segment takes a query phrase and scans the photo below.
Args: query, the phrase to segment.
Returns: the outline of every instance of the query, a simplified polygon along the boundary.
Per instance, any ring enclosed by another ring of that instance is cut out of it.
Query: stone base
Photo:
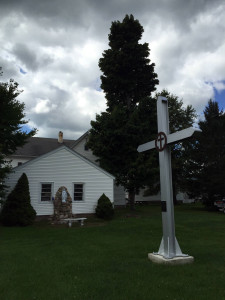
[[[157,254],[151,253],[150,254],[149,252],[148,257],[152,262],[160,264],[175,265],[189,264],[194,262],[194,257],[192,256],[179,256],[169,259],[165,258],[162,256]]]
[[[57,222],[60,222],[61,219],[69,218],[73,217],[72,210],[72,199],[66,187],[65,186],[61,186],[58,190],[55,196],[54,201],[54,211],[53,220]],[[64,203],[62,197],[62,192],[65,191],[66,191],[66,198]]]

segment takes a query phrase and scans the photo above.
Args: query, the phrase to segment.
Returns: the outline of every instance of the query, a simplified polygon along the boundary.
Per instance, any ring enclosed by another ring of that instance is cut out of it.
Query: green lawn
[[[53,300],[71,299],[88,300],[114,299],[119,300],[171,299],[176,300],[225,299],[225,214],[205,211],[199,206],[182,205],[175,208],[176,230],[176,235],[183,253],[187,253],[194,256],[195,260],[194,264],[181,266],[169,266],[153,264],[147,257],[148,253],[158,250],[162,235],[161,222],[161,214],[159,206],[152,206],[138,207],[134,214],[127,209],[118,211],[114,220],[106,222],[89,219],[84,227],[74,226],[70,229],[64,225],[56,226],[40,223],[31,227],[17,228],[0,227],[0,300],[30,300],[34,299]]]

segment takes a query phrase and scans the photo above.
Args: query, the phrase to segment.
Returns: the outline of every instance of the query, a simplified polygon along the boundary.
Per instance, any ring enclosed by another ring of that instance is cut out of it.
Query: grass
[[[201,206],[193,205],[182,205],[175,208],[176,230],[176,235],[183,252],[195,256],[195,264],[180,266],[168,266],[154,264],[147,259],[147,253],[158,250],[162,234],[160,207],[154,206],[138,207],[136,211],[132,213],[127,209],[117,211],[115,219],[108,222],[98,221],[91,217],[83,228],[76,224],[71,228],[64,226],[54,226],[43,223],[38,223],[31,227],[19,228],[0,227],[0,300],[46,300],[95,299],[140,300],[151,299],[155,300],[168,299],[174,300],[225,299],[225,215],[221,213],[204,211]]]

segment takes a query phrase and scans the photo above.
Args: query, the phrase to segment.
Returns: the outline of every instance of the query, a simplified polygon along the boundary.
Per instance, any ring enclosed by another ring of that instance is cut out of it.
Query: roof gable
[[[115,179],[114,176],[103,169],[101,168],[97,165],[89,160],[88,159],[77,152],[68,147],[64,145],[62,145],[62,146],[49,152],[35,158],[30,160],[23,164],[12,169],[14,170],[18,170],[23,168],[28,165],[32,164],[37,161],[47,157],[55,153],[64,149],[71,153],[80,159],[84,161],[96,169],[103,173],[109,177],[113,179]]]
[[[87,131],[75,141],[74,142],[71,147],[72,149],[77,145],[84,139],[88,137],[89,133],[89,130]]]

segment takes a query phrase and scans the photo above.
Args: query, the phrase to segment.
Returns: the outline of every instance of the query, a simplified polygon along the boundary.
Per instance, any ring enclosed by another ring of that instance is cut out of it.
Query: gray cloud
[[[32,71],[36,71],[38,67],[38,62],[37,57],[34,51],[30,50],[25,44],[17,43],[13,48],[13,53],[16,57],[19,60],[25,65],[27,69],[31,69]]]
[[[3,80],[13,77],[24,91],[19,98],[25,103],[27,116],[30,120],[30,125],[38,128],[40,136],[55,136],[59,130],[64,130],[64,138],[77,137],[89,128],[91,119],[95,119],[95,114],[105,110],[105,101],[103,92],[99,90],[99,82],[100,71],[98,67],[98,61],[104,50],[108,48],[108,37],[111,21],[122,20],[126,14],[132,14],[138,19],[145,30],[142,41],[149,43],[151,61],[155,62],[160,84],[158,90],[166,88],[183,99],[185,104],[191,104],[199,111],[203,109],[209,98],[213,96],[213,86],[224,79],[225,59],[224,60],[225,42],[224,32],[225,28],[224,17],[225,5],[223,0],[192,0],[188,1],[182,0],[142,0],[138,1],[122,0],[107,1],[103,0],[85,0],[79,1],[69,0],[59,1],[42,0],[36,1],[25,0],[17,1],[8,1],[2,0],[0,15],[0,64],[3,68],[4,74]],[[28,73],[20,74],[20,68]]]

